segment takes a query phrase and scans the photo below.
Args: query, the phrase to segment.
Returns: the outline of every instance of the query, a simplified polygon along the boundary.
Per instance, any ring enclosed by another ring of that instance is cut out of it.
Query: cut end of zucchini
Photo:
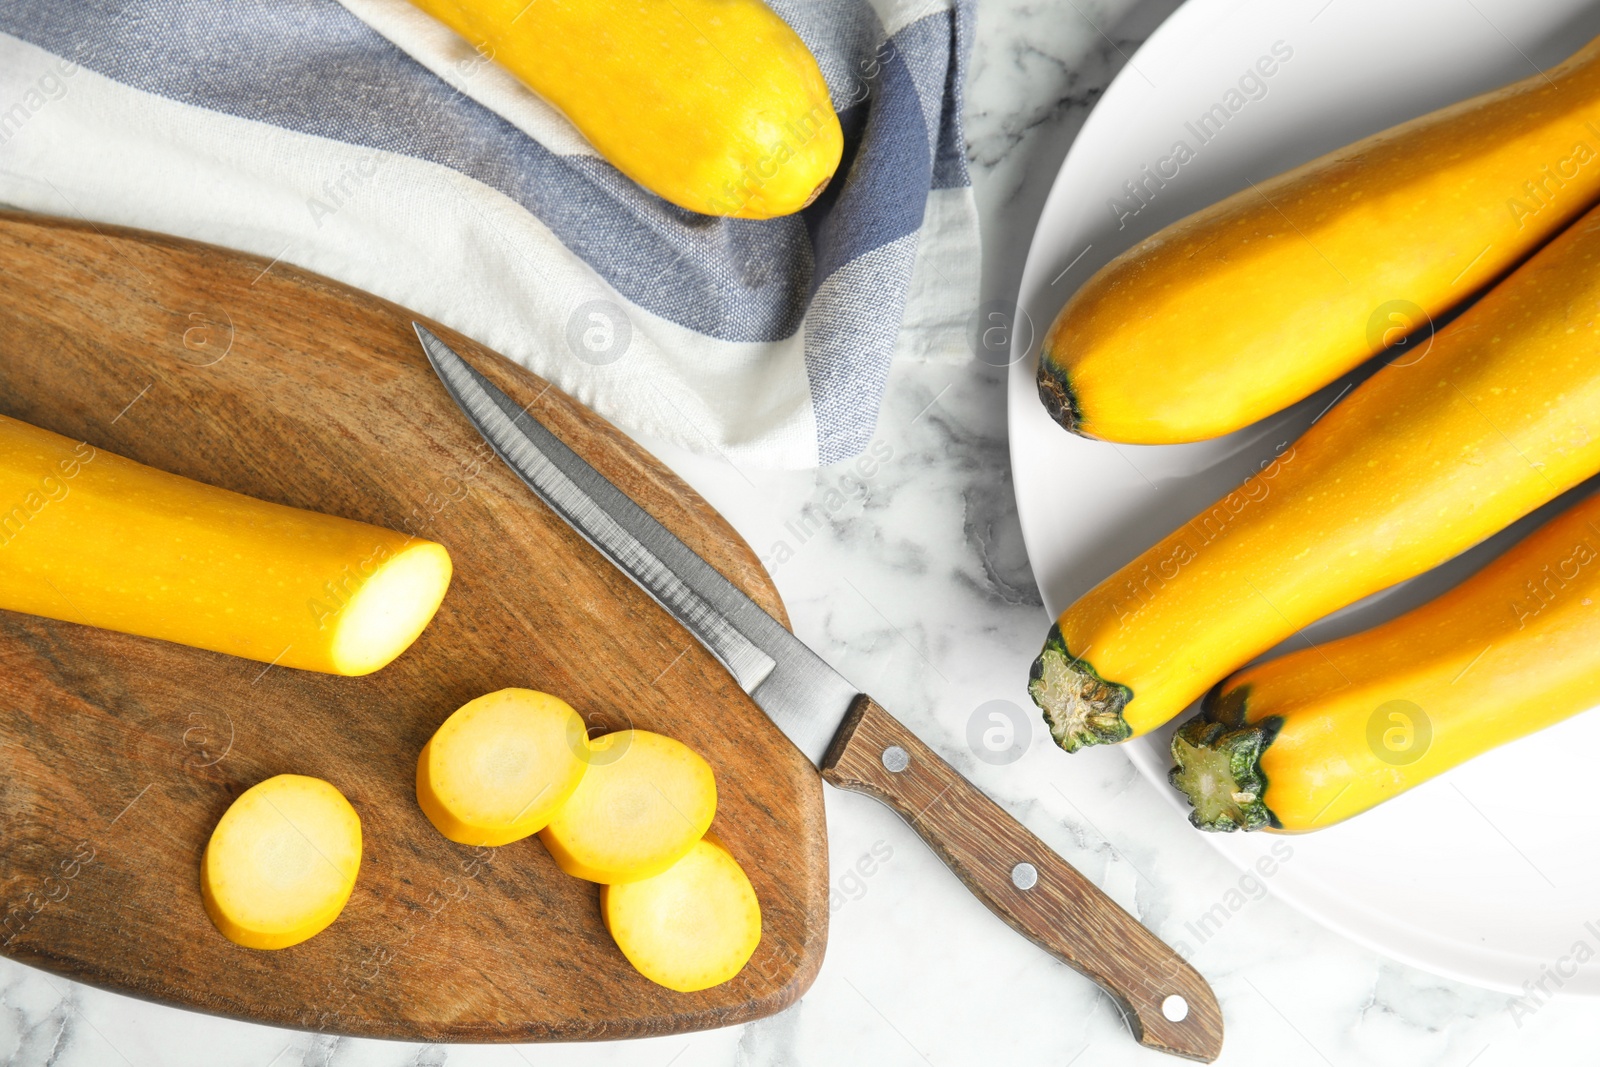
[[[1085,746],[1118,743],[1132,737],[1132,730],[1123,715],[1123,709],[1133,694],[1128,687],[1103,679],[1088,662],[1072,655],[1065,645],[1059,625],[1053,625],[1041,652],[1032,665],[1028,689],[1031,697],[1042,712],[1056,743],[1070,754]]]
[[[452,563],[446,548],[436,543],[421,540],[381,563],[338,614],[331,649],[334,667],[341,675],[358,676],[373,673],[393,661],[418,638],[437,612],[451,579]]]
[[[1045,409],[1052,419],[1068,431],[1081,434],[1082,418],[1065,371],[1055,363],[1047,351],[1041,354],[1037,376],[1038,393]]]
[[[562,870],[575,877],[603,884],[639,881],[662,873],[683,858],[708,831],[716,811],[716,785],[712,769],[701,756],[674,739],[641,729],[604,734],[590,742],[591,763],[575,791],[540,833],[544,844]]]
[[[671,868],[647,880],[601,887],[602,917],[619,948],[634,967],[649,980],[678,992],[693,992],[719,985],[735,977],[751,958],[761,939],[761,910],[756,894],[744,870],[718,839],[708,834]]]
[[[589,763],[588,742],[581,716],[565,702],[548,694],[521,688],[508,688],[473,699],[450,716],[424,747],[419,758],[416,779],[417,799],[425,815],[445,837],[462,844],[494,847],[511,843],[539,832],[577,789]]]
[[[1215,832],[1249,831],[1282,826],[1265,802],[1267,782],[1260,765],[1261,754],[1270,743],[1275,730],[1268,724],[1249,725],[1231,729],[1223,724],[1209,721],[1201,714],[1187,723],[1173,737],[1171,749],[1175,764],[1168,777],[1172,785],[1184,793],[1193,806],[1189,821],[1199,829]]]
[[[280,950],[304,941],[326,928],[338,917],[352,893],[360,867],[362,842],[359,817],[345,798],[330,782],[286,773],[266,780],[242,793],[221,817],[206,847],[201,866],[202,899],[209,916],[222,934],[243,947]]]

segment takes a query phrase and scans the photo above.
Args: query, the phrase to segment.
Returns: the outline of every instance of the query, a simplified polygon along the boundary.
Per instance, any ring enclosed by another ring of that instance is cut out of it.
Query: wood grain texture
[[[836,786],[874,796],[890,806],[912,826],[979,899],[1010,926],[1105,989],[1119,1003],[1137,1039],[1148,1047],[1209,1063],[1220,1054],[1223,1034],[1221,1010],[1208,983],[1179,956],[1028,830],[953,769],[868,696],[861,695],[853,705],[823,762],[823,778]],[[1163,1015],[1163,1003],[1174,994],[1185,999],[1188,1015],[1180,1022]],[[1012,881],[1012,871],[1020,863],[1032,864],[1038,882],[1025,890]],[[898,772],[885,765],[885,752],[898,746],[906,758]]]
[[[434,623],[396,663],[365,679],[316,675],[30,616],[0,612],[0,952],[59,974],[152,1000],[290,1027],[401,1039],[474,1041],[618,1038],[716,1027],[776,1012],[800,997],[820,967],[827,929],[827,866],[821,783],[814,770],[679,624],[544,507],[486,448],[428,369],[404,309],[294,268],[176,239],[13,214],[0,219],[0,412],[167,470],[272,501],[359,519],[441,541],[454,555],[456,578]],[[562,875],[535,838],[493,850],[453,845],[430,827],[412,794],[416,756],[437,725],[468,699],[510,685],[558,693],[597,726],[650,728],[683,740],[704,755],[717,773],[720,802],[714,828],[749,873],[764,911],[764,937],[752,962],[732,983],[691,995],[664,990],[634,973],[600,924],[597,887]],[[344,914],[323,935],[278,953],[241,949],[218,935],[201,909],[199,859],[215,821],[244,788],[283,771],[324,777],[343,791],[361,815],[366,845],[359,884]],[[535,376],[431,322],[429,326],[767,610],[785,619],[777,593],[752,552],[708,505],[614,428]]]

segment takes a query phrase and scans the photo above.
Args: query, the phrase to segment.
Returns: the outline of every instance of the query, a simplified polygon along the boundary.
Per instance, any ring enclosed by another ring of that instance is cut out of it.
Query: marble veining
[[[1593,1062],[1594,1005],[1558,1000],[1513,1017],[1508,998],[1394,963],[1329,932],[1269,895],[1271,876],[1247,877],[1222,860],[1114,748],[1068,756],[1054,748],[1025,695],[1026,671],[1048,625],[1022,549],[1008,471],[1003,370],[975,362],[965,366],[906,363],[895,368],[870,462],[807,472],[739,471],[720,459],[651,446],[724,512],[769,564],[802,637],[1165,939],[1181,948],[1217,988],[1228,1025],[1223,1064],[1452,1067]],[[540,1046],[424,1046],[326,1037],[210,1018],[116,996],[0,959],[0,1056],[8,1065],[271,1067],[355,1065],[709,1065],[1046,1063],[1081,1066],[1174,1063],[1133,1043],[1115,1006],[1089,983],[1013,934],[973,899],[904,825],[870,799],[829,790],[833,933],[821,977],[798,1006],[774,1018],[711,1033],[598,1045]],[[1104,87],[1177,0],[985,0],[980,6],[966,129],[985,236],[984,297],[1014,295],[1034,223],[1065,151]],[[1021,712],[1011,763],[970,741],[975,716],[1008,706]],[[1294,840],[1285,838],[1277,863],[1294,863]]]

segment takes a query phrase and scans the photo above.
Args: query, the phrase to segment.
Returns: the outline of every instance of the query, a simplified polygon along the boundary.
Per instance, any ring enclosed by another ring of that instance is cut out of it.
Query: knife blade
[[[1221,1052],[1221,1011],[1207,982],[1166,945],[785,628],[422,324],[413,322],[422,350],[453,400],[504,463],[550,508],[692,633],[831,784],[877,797],[902,816],[983,902],[1014,929],[1097,983],[1116,1000],[1141,1044],[1208,1063]]]

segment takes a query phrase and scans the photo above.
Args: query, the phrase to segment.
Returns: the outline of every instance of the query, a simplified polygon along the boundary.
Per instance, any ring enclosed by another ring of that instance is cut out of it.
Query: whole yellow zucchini
[[[1174,735],[1172,782],[1191,799],[1193,824],[1206,830],[1267,829],[1296,832],[1318,829],[1358,814],[1477,755],[1600,704],[1600,496],[1593,496],[1548,523],[1456,589],[1386,624],[1315,648],[1301,649],[1228,677],[1206,697],[1203,712]]]
[[[369,674],[390,662],[418,637],[438,609],[451,577],[451,558],[442,546],[368,524],[261,501],[152,468],[0,415],[0,608],[161,639],[285,666],[345,675]]]
[[[822,74],[803,40],[761,0],[649,0],[413,0],[416,6],[445,23],[563,113],[605,159],[642,186],[682,208],[713,215],[761,219],[796,213],[819,195],[840,163],[843,137]]]
[[[1239,192],[1143,240],[1097,273],[1066,303],[1045,338],[1038,373],[1040,397],[1056,421],[1077,434],[1122,442],[1159,444],[1207,439],[1235,430],[1296,402],[1457,304],[1516,264],[1600,198],[1600,40],[1551,70],[1389,129]]]
[[[1120,741],[1168,722],[1222,677],[1328,613],[1445,561],[1600,470],[1600,210],[1585,216],[1438,334],[1423,360],[1383,367],[1330,411],[1274,462],[1083,596],[1061,614],[1033,668],[1030,689],[1062,747]]]

